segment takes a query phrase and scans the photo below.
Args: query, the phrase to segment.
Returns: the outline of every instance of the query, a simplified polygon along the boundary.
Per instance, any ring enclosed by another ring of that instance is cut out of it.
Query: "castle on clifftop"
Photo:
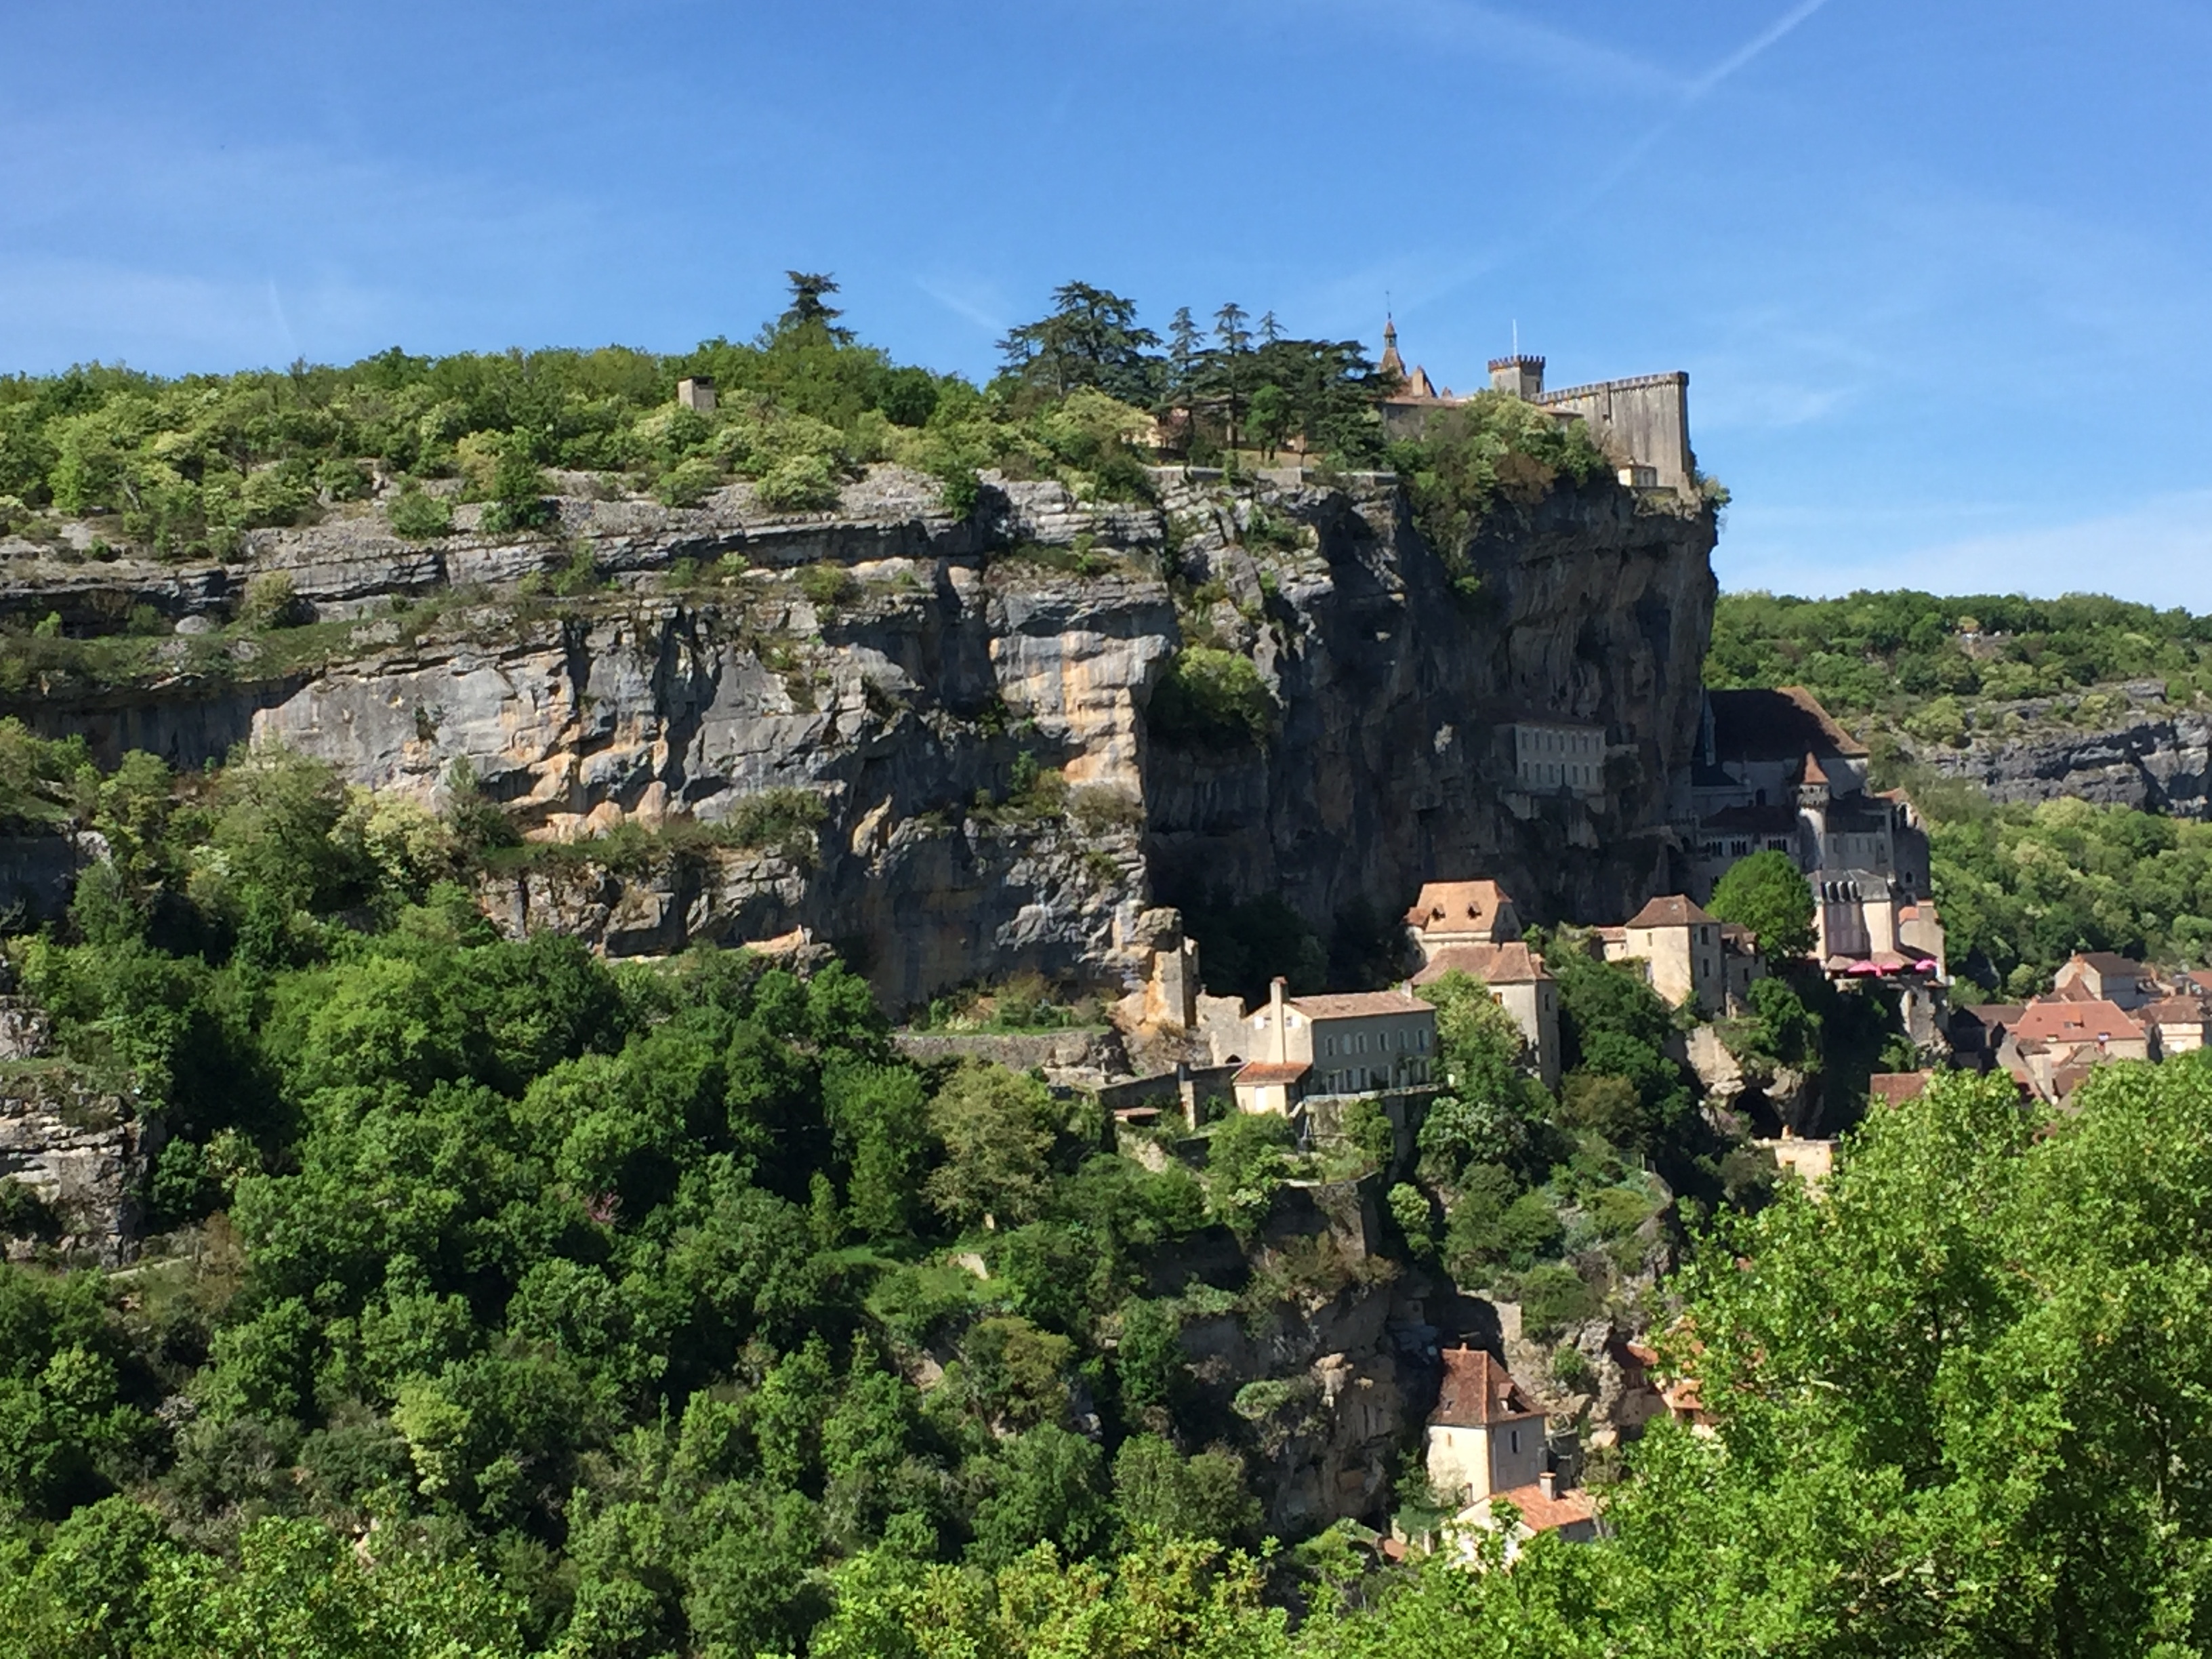
[[[1545,358],[1517,353],[1489,362],[1490,390],[1515,397],[1546,410],[1562,422],[1582,420],[1600,447],[1614,459],[1621,483],[1638,488],[1669,489],[1690,496],[1699,485],[1688,432],[1686,372],[1678,371],[1604,381],[1548,392],[1544,388]],[[1399,380],[1401,388],[1379,404],[1386,434],[1390,438],[1418,437],[1432,413],[1471,401],[1446,389],[1439,390],[1419,364],[1408,370],[1400,352],[1394,319],[1387,319],[1379,368]]]

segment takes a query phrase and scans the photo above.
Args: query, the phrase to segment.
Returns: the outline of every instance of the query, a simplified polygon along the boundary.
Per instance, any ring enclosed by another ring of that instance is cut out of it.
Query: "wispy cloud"
[[[979,284],[940,278],[915,277],[915,285],[927,296],[956,315],[996,337],[1003,335],[1011,325],[1006,310],[998,294]]]
[[[1357,8],[1359,16],[1386,19],[1396,33],[1416,34],[1428,44],[1449,47],[1491,60],[1533,69],[1571,84],[1600,90],[1626,90],[1659,96],[1680,95],[1686,85],[1674,71],[1642,58],[1474,0],[1369,0]]]

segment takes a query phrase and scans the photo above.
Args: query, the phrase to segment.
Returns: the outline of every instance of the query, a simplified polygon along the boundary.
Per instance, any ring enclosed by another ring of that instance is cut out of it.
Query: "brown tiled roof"
[[[2202,1024],[2212,1016],[2204,997],[2193,995],[2167,996],[2136,1012],[2144,1019],[2154,1024]]]
[[[1478,1507],[1486,1512],[1491,1504],[1501,1501],[1511,1504],[1519,1513],[1522,1525],[1528,1533],[1541,1533],[1570,1525],[1594,1521],[1595,1514],[1595,1502],[1587,1489],[1575,1488],[1547,1494],[1540,1484],[1533,1484],[1492,1494]]]
[[[1236,1074],[1233,1082],[1238,1085],[1281,1085],[1297,1082],[1312,1069],[1309,1062],[1272,1062],[1253,1061],[1243,1065]]]
[[[1966,1005],[1964,1011],[1986,1027],[2003,1026],[2008,1029],[2015,1025],[2025,1011],[2025,1005]]]
[[[1496,882],[1489,880],[1424,883],[1417,900],[1403,918],[1407,926],[1425,930],[1432,927],[1442,932],[1456,932],[1494,924],[1499,907],[1513,902]]]
[[[1674,895],[1652,898],[1626,926],[1632,928],[1650,928],[1663,927],[1684,927],[1694,924],[1713,924],[1716,920],[1685,896]]]
[[[1917,1099],[1924,1091],[1934,1073],[1927,1070],[1905,1073],[1875,1073],[1869,1077],[1869,1092],[1874,1098],[1894,1104]]]
[[[1448,946],[1439,951],[1411,981],[1417,987],[1430,984],[1455,970],[1492,985],[1525,983],[1551,979],[1541,961],[1525,943],[1516,942],[1494,945],[1473,945]]]
[[[2075,954],[2069,961],[2081,963],[2093,969],[2101,976],[2144,978],[2152,977],[2151,971],[2145,964],[2113,952],[2100,951]]]
[[[2013,1031],[2022,1041],[2039,1039],[2064,1042],[2094,1042],[2100,1036],[2114,1040],[2142,1039],[2144,1029],[2117,1006],[2104,1000],[2075,1001],[2039,999],[2027,1006]]]
[[[1437,1401],[1428,1419],[1432,1426],[1486,1426],[1500,1422],[1537,1415],[1522,1395],[1505,1366],[1486,1351],[1462,1346],[1443,1352],[1444,1372]]]
[[[1805,688],[1794,686],[1771,690],[1715,690],[1708,694],[1712,711],[1716,753],[1720,759],[1794,760],[1808,754],[1859,759],[1868,754],[1867,749],[1843,730]]]
[[[1290,999],[1287,1005],[1311,1018],[1322,1019],[1432,1012],[1429,1004],[1399,989],[1378,992],[1306,995]]]
[[[1827,785],[1831,781],[1826,772],[1820,766],[1817,757],[1808,751],[1803,757],[1801,781],[1806,784]]]

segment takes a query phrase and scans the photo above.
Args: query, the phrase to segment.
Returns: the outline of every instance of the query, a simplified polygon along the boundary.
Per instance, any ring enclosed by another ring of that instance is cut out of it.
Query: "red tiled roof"
[[[1402,991],[1395,989],[1377,992],[1308,995],[1288,999],[1288,1006],[1315,1019],[1339,1018],[1433,1012],[1429,1004]]]
[[[1235,1075],[1232,1082],[1237,1085],[1281,1085],[1297,1082],[1311,1070],[1308,1062],[1272,1062],[1253,1061],[1243,1065]]]
[[[1437,1405],[1429,1417],[1430,1425],[1443,1426],[1481,1426],[1537,1415],[1522,1397],[1504,1365],[1486,1351],[1462,1346],[1443,1352],[1444,1374]]]
[[[1826,785],[1831,781],[1827,773],[1821,768],[1816,757],[1809,751],[1804,756],[1802,771],[1802,783]]]
[[[1407,926],[1425,930],[1433,927],[1439,932],[1456,932],[1494,925],[1499,908],[1513,902],[1496,882],[1489,880],[1424,883],[1415,903],[1404,916]]]
[[[1449,946],[1437,951],[1425,966],[1413,975],[1412,983],[1418,987],[1430,984],[1455,970],[1491,985],[1526,983],[1551,979],[1541,961],[1525,944],[1518,941],[1496,945],[1469,945]]]
[[[2112,1040],[2139,1040],[2145,1035],[2142,1027],[2118,1006],[2106,1000],[2075,1001],[2039,999],[2027,1006],[2013,1031],[2022,1041],[2039,1039],[2064,1042],[2094,1042],[2101,1036]]]
[[[1917,1099],[1925,1091],[1934,1073],[1925,1070],[1905,1073],[1875,1073],[1869,1077],[1869,1093],[1874,1098],[1896,1104]]]
[[[1512,1504],[1520,1515],[1522,1526],[1531,1534],[1540,1533],[1595,1519],[1595,1502],[1587,1489],[1577,1488],[1547,1494],[1540,1484],[1533,1484],[1492,1494],[1481,1507],[1500,1501]]]
[[[1652,898],[1626,926],[1633,928],[1651,928],[1663,927],[1682,927],[1696,924],[1713,924],[1716,920],[1685,896],[1674,895]]]

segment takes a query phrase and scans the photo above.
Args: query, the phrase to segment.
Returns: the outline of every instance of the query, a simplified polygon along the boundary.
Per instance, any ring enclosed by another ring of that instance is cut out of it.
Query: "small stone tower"
[[[1543,356],[1517,354],[1490,361],[1488,366],[1492,388],[1524,400],[1533,400],[1542,394],[1545,367]]]
[[[1386,325],[1382,334],[1383,349],[1378,365],[1379,371],[1384,374],[1403,379],[1406,374],[1404,362],[1399,350],[1394,319],[1386,313]]]
[[[681,406],[702,413],[713,413],[717,406],[715,383],[710,376],[698,375],[678,380],[675,401]]]

